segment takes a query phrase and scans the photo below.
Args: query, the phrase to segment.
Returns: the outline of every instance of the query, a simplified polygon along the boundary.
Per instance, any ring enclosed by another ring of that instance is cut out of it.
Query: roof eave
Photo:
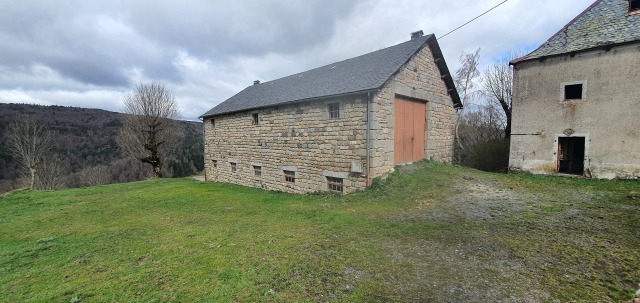
[[[543,61],[555,57],[570,55],[597,50],[609,50],[614,47],[640,43],[640,40],[633,40],[619,43],[615,43],[600,45],[593,47],[582,49],[564,52],[555,54],[534,57],[528,58],[526,56],[515,59],[509,62],[510,65],[514,66],[517,64],[525,62],[537,60],[538,61]]]
[[[230,111],[226,111],[226,112],[207,115],[206,114],[199,117],[203,119],[232,114],[243,112],[276,107],[285,105],[289,105],[299,103],[303,103],[320,100],[328,99],[345,97],[349,96],[365,94],[369,92],[373,92],[378,90],[381,88],[372,88],[363,90],[338,94],[322,96],[311,98],[302,99],[290,101],[285,102],[271,105],[254,107],[245,109]]]
[[[429,45],[430,49],[432,53],[436,64],[440,73],[441,78],[445,83],[447,89],[447,93],[451,98],[455,109],[462,109],[463,105],[459,96],[443,55],[436,38],[434,34],[430,34],[421,47],[411,56],[407,60],[402,66],[406,65],[413,57],[417,53],[425,46],[423,45]],[[381,88],[401,70],[400,68],[390,76],[380,87]]]
[[[436,38],[432,35],[426,42],[429,46],[434,57],[435,62],[441,75],[441,79],[445,82],[445,87],[446,85],[448,95],[451,97],[455,109],[462,109],[464,105],[463,105],[450,72]]]

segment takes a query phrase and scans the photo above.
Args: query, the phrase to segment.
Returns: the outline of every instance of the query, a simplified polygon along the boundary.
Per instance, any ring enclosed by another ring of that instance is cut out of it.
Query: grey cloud
[[[347,17],[359,1],[323,0],[300,1],[296,0],[280,1],[266,1],[254,0],[250,1],[191,1],[179,4],[163,2],[136,2],[128,12],[129,21],[146,36],[150,36],[164,45],[172,45],[178,47],[188,47],[192,54],[202,57],[223,57],[243,55],[254,56],[271,52],[284,53],[296,53],[303,49],[324,43],[332,36],[335,30],[336,20]],[[162,20],[172,20],[170,24],[162,24]]]
[[[175,72],[170,63],[171,55],[157,45],[136,33],[135,29],[118,19],[117,14],[113,16],[100,12],[76,10],[66,11],[71,5],[60,5],[52,3],[34,7],[30,10],[14,8],[1,14],[9,14],[11,18],[1,18],[0,35],[7,39],[0,46],[0,50],[5,56],[0,57],[0,65],[10,68],[16,69],[37,65],[49,66],[60,74],[82,83],[103,86],[125,87],[129,85],[127,70],[138,67],[143,69],[156,78],[175,80]],[[16,24],[6,21],[16,19]],[[31,19],[31,23],[23,22]]]
[[[253,79],[270,80],[375,50],[407,40],[410,32],[420,29],[439,36],[463,23],[495,4],[475,1],[415,0],[258,0],[214,1],[128,0],[96,1],[74,0],[60,1],[0,0],[0,95],[5,103],[14,100],[33,100],[40,103],[83,106],[82,100],[89,100],[85,106],[92,107],[120,103],[118,94],[127,90],[137,81],[156,80],[164,82],[173,90],[186,118],[192,119],[250,84]],[[446,38],[440,42],[450,69],[455,71],[460,51],[482,47],[481,59],[486,62],[499,53],[532,45],[537,46],[588,5],[592,0],[559,1],[555,0],[540,0],[532,7],[528,2],[512,1]]]
[[[232,1],[187,1],[183,3],[164,1],[119,1],[103,3],[77,0],[60,2],[42,1],[28,1],[5,4],[0,21],[0,37],[6,38],[5,43],[0,44],[0,65],[15,68],[39,64],[53,68],[62,75],[82,83],[103,86],[127,87],[130,81],[127,71],[134,68],[142,70],[147,77],[163,81],[178,82],[182,81],[171,62],[179,50],[186,50],[194,56],[223,61],[235,56],[261,56],[268,53],[296,53],[303,49],[326,43],[335,30],[335,20],[347,16],[358,2],[354,1]]]

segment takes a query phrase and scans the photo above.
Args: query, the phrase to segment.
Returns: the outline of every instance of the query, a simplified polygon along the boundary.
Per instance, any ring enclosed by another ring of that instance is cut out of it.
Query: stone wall
[[[327,177],[343,178],[345,193],[367,188],[366,167],[366,112],[368,95],[364,95],[346,98],[314,101],[243,112],[215,117],[215,127],[209,119],[205,120],[205,171],[207,180],[227,182],[273,190],[301,193],[328,190]],[[394,170],[394,98],[398,95],[424,101],[427,105],[425,132],[425,158],[449,163],[453,156],[454,108],[429,47],[425,45],[380,91],[372,93],[371,116],[371,178],[385,176]],[[340,118],[329,118],[328,104],[340,103]],[[295,171],[296,183],[286,182],[284,170]],[[259,122],[256,126],[252,124],[252,114],[258,114]],[[254,166],[261,166],[261,176],[255,176]],[[232,162],[236,167],[236,171],[232,172]],[[218,161],[215,168],[213,160]]]
[[[640,88],[638,84],[640,65],[640,43],[618,46],[608,50],[597,50],[549,58],[544,61],[534,60],[516,64],[514,77],[513,120],[511,144],[510,170],[521,170],[544,174],[555,173],[557,169],[558,138],[571,136],[585,138],[585,155],[584,160],[585,174],[600,178],[640,178],[640,129],[638,121]],[[564,100],[563,90],[565,84],[583,84],[583,98],[579,100]]]
[[[205,160],[206,179],[268,189],[299,193],[328,190],[327,176],[344,179],[344,193],[367,187],[361,173],[351,173],[352,160],[364,168],[366,164],[366,95],[358,97],[310,102],[244,112],[215,117],[215,127],[209,119],[205,120]],[[330,118],[328,108],[330,103],[340,103],[340,118]],[[295,171],[295,183],[285,181],[284,171]],[[258,113],[259,122],[256,126],[252,124],[252,115]],[[261,166],[261,176],[255,176],[254,166]],[[236,163],[236,172],[231,172],[231,163]],[[217,167],[213,167],[213,160],[217,161]]]
[[[434,61],[430,47],[426,46],[421,50],[395,75],[391,78],[373,100],[372,148],[376,152],[372,154],[372,171],[374,177],[383,176],[393,171],[395,166],[394,159],[394,99],[399,95],[426,102],[426,122],[425,158],[443,162],[451,162],[453,158],[455,112],[452,101],[447,92],[446,86]]]
[[[426,150],[425,154],[427,159],[449,163],[453,162],[455,117],[455,111],[452,106],[434,102],[429,103],[430,109],[428,109],[427,123],[428,123],[426,130],[427,134]]]

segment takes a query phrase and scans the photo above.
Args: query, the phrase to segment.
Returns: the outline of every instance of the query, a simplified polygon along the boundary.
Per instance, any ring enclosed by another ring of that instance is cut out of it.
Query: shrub
[[[485,171],[496,172],[506,172],[508,168],[509,156],[509,140],[500,139],[498,140],[490,140],[478,143],[470,153],[468,157],[464,160],[464,165]]]

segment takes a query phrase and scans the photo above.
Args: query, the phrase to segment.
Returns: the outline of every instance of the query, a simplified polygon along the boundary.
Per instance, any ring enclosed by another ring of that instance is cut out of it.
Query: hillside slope
[[[640,184],[636,181],[608,181],[510,174],[493,174],[426,161],[407,167],[366,191],[344,196],[329,194],[295,195],[227,184],[180,179],[160,179],[71,190],[17,192],[0,198],[0,302],[404,302],[626,302],[632,298],[640,278]]]
[[[16,186],[16,181],[20,176],[19,168],[6,149],[6,130],[8,125],[16,119],[25,117],[34,119],[44,124],[52,131],[57,143],[56,149],[58,154],[69,163],[70,173],[66,183],[67,187],[75,187],[92,184],[84,184],[83,175],[100,173],[105,174],[102,178],[103,183],[126,182],[144,179],[149,176],[150,169],[146,165],[142,165],[135,160],[127,158],[119,149],[116,143],[117,134],[120,127],[123,114],[96,109],[55,106],[47,106],[20,104],[6,104],[0,103],[0,192]],[[175,162],[170,165],[174,176],[185,176],[203,169],[202,123],[197,122],[181,121],[181,125],[185,128],[184,144]]]

